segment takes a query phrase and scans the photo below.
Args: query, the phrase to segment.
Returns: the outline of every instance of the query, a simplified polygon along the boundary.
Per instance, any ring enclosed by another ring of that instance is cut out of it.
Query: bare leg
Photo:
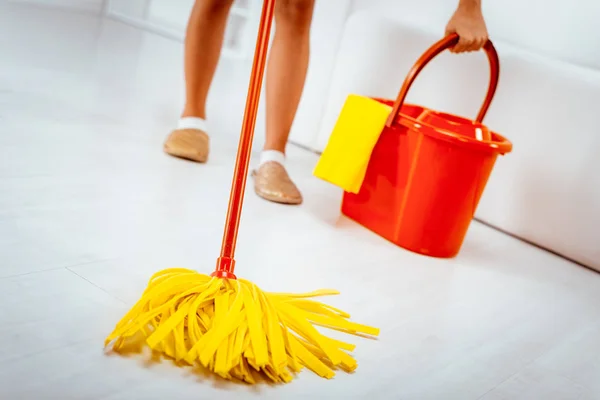
[[[224,36],[228,14],[234,0],[196,0],[191,13],[187,28],[185,44],[185,69],[186,91],[186,103],[182,116],[186,117],[191,116],[195,117],[206,118],[206,102],[209,89],[218,63]]]
[[[164,151],[173,156],[199,162],[206,162],[209,154],[209,137],[206,132],[206,103],[209,90],[218,62],[223,42],[227,19],[233,0],[196,0],[193,7],[188,23],[185,44],[185,65],[186,101],[182,116],[177,128],[168,137],[164,145]]]
[[[267,109],[265,150],[276,150],[284,153],[291,128],[299,103],[306,77],[309,59],[309,35],[314,6],[314,0],[277,0],[275,13],[276,27],[267,69],[266,90]]]
[[[284,156],[291,127],[298,107],[306,77],[309,58],[309,36],[315,0],[277,0],[275,10],[276,28],[267,68],[266,91],[267,108],[266,129],[266,139],[259,167],[255,174],[254,184],[256,193],[264,199],[278,203],[297,204],[302,203],[302,195],[290,178],[284,166]]]

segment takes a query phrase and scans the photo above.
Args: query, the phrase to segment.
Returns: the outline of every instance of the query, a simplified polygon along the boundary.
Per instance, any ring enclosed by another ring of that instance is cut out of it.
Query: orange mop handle
[[[397,119],[409,89],[418,75],[422,70],[431,60],[444,51],[451,48],[457,44],[459,40],[459,36],[455,33],[447,36],[441,39],[429,48],[416,62],[405,79],[396,101],[386,123],[386,127],[391,127]],[[477,122],[482,122],[492,102],[498,83],[500,71],[499,60],[497,52],[491,41],[489,39],[483,47],[487,55],[490,67],[490,79],[487,93],[476,119]]]
[[[265,0],[263,3],[252,69],[242,126],[233,178],[220,256],[217,261],[216,269],[212,276],[231,279],[236,279],[234,273],[235,263],[234,256],[238,233],[250,159],[261,90],[265,67],[274,11],[275,0]]]

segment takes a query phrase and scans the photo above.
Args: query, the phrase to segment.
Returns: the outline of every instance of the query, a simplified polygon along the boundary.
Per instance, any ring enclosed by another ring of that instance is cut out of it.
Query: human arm
[[[488,39],[488,34],[486,24],[483,15],[481,5],[481,0],[459,0],[457,8],[446,26],[446,35],[454,33],[458,34],[459,38],[459,42],[451,51],[455,53],[459,53],[480,50]]]

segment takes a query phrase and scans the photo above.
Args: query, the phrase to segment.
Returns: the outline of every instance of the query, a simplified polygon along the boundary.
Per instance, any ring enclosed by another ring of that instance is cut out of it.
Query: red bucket
[[[375,99],[394,107],[384,129],[372,153],[364,181],[359,192],[354,194],[345,191],[342,204],[342,213],[383,237],[404,248],[425,255],[447,258],[455,256],[460,249],[498,155],[512,151],[512,143],[497,133],[490,131],[481,123],[491,103],[497,86],[499,74],[499,60],[494,46],[489,40],[484,47],[490,63],[490,82],[486,98],[475,121],[449,114],[434,111],[421,106],[404,104],[405,97],[416,77],[426,64],[443,51],[454,46],[459,38],[455,35],[451,35],[437,42],[418,60],[406,78],[396,101]]]

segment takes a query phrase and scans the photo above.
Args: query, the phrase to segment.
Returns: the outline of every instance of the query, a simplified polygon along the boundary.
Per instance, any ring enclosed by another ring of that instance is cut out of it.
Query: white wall
[[[11,3],[16,3],[31,4],[46,7],[68,9],[76,11],[82,11],[86,12],[99,13],[102,9],[104,4],[104,0],[7,0]]]
[[[484,13],[491,37],[495,40],[499,40],[537,53],[577,64],[600,69],[600,30],[597,26],[600,15],[600,1],[594,0],[482,0]],[[354,0],[352,12],[363,10],[371,10],[423,28],[433,33],[442,34],[447,22],[459,0]]]
[[[141,29],[147,30],[179,41],[183,41],[189,16],[194,0],[106,0],[108,16]],[[246,60],[252,53],[254,40],[260,9],[260,0],[236,0],[232,8],[226,31],[223,52],[223,56]]]
[[[184,31],[188,20],[191,9],[194,3],[194,0],[152,0],[149,5],[148,14],[148,19],[156,23]]]

